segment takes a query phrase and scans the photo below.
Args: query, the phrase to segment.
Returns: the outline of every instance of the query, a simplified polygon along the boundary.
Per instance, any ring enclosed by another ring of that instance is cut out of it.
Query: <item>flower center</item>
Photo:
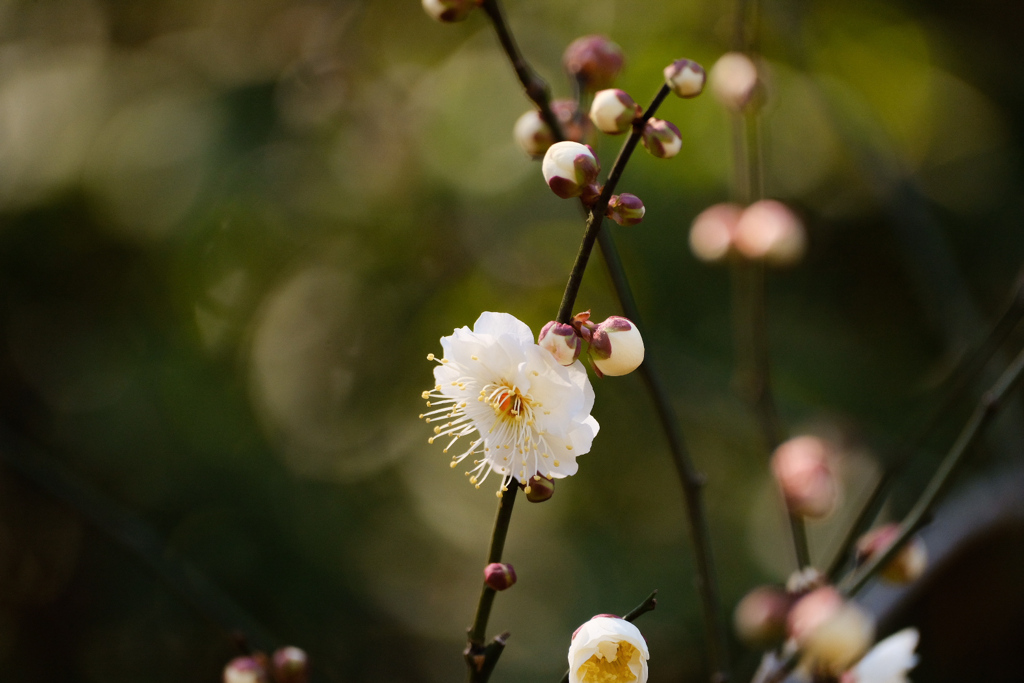
[[[528,395],[524,395],[514,386],[504,381],[499,384],[487,384],[481,392],[487,404],[491,406],[498,418],[520,422],[525,420],[532,422],[533,402]]]
[[[628,666],[637,652],[636,646],[624,641],[620,641],[612,658],[607,660],[602,652],[596,653],[580,666],[578,670],[579,678],[582,683],[631,683],[638,680]]]

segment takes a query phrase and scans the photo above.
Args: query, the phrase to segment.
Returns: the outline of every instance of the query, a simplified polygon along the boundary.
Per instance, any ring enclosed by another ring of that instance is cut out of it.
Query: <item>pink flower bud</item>
[[[538,336],[538,345],[550,351],[559,364],[566,366],[572,365],[578,358],[582,349],[582,340],[572,325],[551,321],[544,326]]]
[[[690,230],[690,243],[691,249],[697,258],[706,262],[717,262],[726,257],[732,248],[737,223],[742,213],[742,209],[738,205],[722,203],[714,205],[705,210],[695,218]]]
[[[585,89],[591,92],[610,87],[624,65],[624,55],[621,48],[605,36],[592,35],[578,38],[569,45],[563,55],[563,66],[570,77],[578,80]]]
[[[722,56],[712,68],[710,73],[711,89],[716,98],[726,107],[737,112],[741,111],[749,104],[755,91],[758,81],[757,67],[747,55],[737,52],[730,52]]]
[[[921,538],[915,535],[908,540],[881,572],[880,576],[890,582],[900,584],[912,583],[923,574],[928,564],[927,551]],[[899,533],[900,528],[898,524],[888,524],[868,532],[858,540],[856,548],[856,560],[858,564],[866,562],[873,556],[886,550],[895,540]]]
[[[837,501],[837,488],[829,464],[829,446],[822,440],[813,436],[799,436],[785,442],[778,447],[772,457],[772,470],[785,498],[788,508],[792,513],[810,517],[824,517],[832,511]]]
[[[292,646],[286,646],[275,651],[272,657],[273,675],[275,683],[306,683],[309,678],[309,667],[307,654],[302,649]]]
[[[642,136],[642,142],[645,148],[654,156],[658,158],[672,158],[680,151],[682,143],[681,135],[679,130],[673,123],[660,119],[650,118],[647,123]]]
[[[790,635],[803,650],[806,664],[815,672],[830,676],[836,676],[846,669],[864,654],[870,646],[874,636],[874,626],[869,616],[853,603],[844,601],[833,587],[818,588],[799,600],[789,613],[788,628]]]
[[[238,657],[230,661],[223,671],[223,683],[268,683],[269,680],[264,666],[256,657],[245,656]]]
[[[486,566],[484,570],[485,585],[497,591],[502,591],[507,589],[516,583],[516,574],[512,565],[504,563],[491,563]]]
[[[556,195],[563,198],[581,197],[592,200],[600,193],[594,184],[600,169],[599,162],[589,146],[569,141],[562,141],[552,145],[545,154],[542,164],[542,172],[549,186]]]
[[[624,133],[630,130],[634,120],[643,112],[637,103],[624,91],[619,89],[605,89],[595,94],[589,113],[589,118],[599,130],[607,134],[616,135]]]
[[[704,69],[699,63],[686,59],[678,59],[664,69],[664,76],[666,82],[676,95],[682,98],[694,98],[702,92],[705,84],[706,76]]]
[[[535,110],[530,110],[521,115],[515,124],[513,132],[515,140],[525,152],[533,157],[541,157],[556,140],[550,128],[543,120],[539,112]]]
[[[751,259],[761,259],[776,265],[790,265],[800,260],[806,248],[806,240],[804,228],[800,220],[790,209],[780,202],[772,200],[761,200],[749,206],[742,214],[737,223],[734,243],[738,252]]]
[[[461,21],[465,19],[474,8],[478,6],[477,0],[422,0],[422,5],[427,14],[439,22],[448,23]]]
[[[555,488],[554,480],[545,478],[537,473],[526,482],[520,482],[520,486],[523,490],[530,502],[537,503],[543,502],[548,500],[553,496]]]
[[[609,201],[606,215],[620,225],[625,226],[635,225],[641,222],[645,213],[645,208],[642,202],[637,196],[628,193],[624,193],[620,195],[613,195]]]
[[[588,352],[593,366],[598,375],[620,376],[632,372],[642,363],[644,356],[644,343],[636,325],[626,318],[619,316],[611,316],[592,330]]]
[[[757,648],[769,648],[783,641],[787,633],[787,615],[794,601],[794,597],[777,588],[764,586],[752,590],[737,604],[734,614],[734,625],[738,638],[750,646]]]
[[[556,99],[551,101],[551,109],[558,120],[566,140],[583,143],[592,132],[591,123],[584,117],[578,115],[578,107],[575,99]]]

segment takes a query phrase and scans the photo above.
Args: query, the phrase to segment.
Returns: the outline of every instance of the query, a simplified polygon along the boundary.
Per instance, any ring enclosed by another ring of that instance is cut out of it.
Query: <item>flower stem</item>
[[[1024,281],[1019,281],[1014,288],[1010,300],[999,317],[973,351],[963,357],[952,373],[953,378],[948,388],[932,410],[921,420],[916,428],[893,448],[886,467],[837,550],[827,572],[831,580],[836,580],[849,558],[850,550],[880,512],[890,485],[907,464],[920,445],[948,411],[958,401],[1024,317]]]
[[[481,683],[487,680],[503,649],[509,634],[504,633],[495,638],[490,644],[485,645],[486,630],[496,591],[484,583],[472,626],[468,631],[468,644],[464,654],[469,670],[469,682],[474,683]],[[499,500],[486,563],[497,563],[501,560],[514,504],[519,487],[513,483]]]
[[[655,609],[657,605],[656,597],[659,590],[656,589],[642,602],[621,618],[627,621],[632,622],[639,617],[646,613]],[[568,683],[572,671],[566,671],[561,680],[561,683]]]
[[[609,200],[632,154],[640,140],[647,122],[671,91],[668,85],[662,85],[658,92],[644,113],[633,122],[632,132],[620,150],[598,198],[589,209],[585,234],[566,286],[556,320],[562,323],[569,323],[585,270],[602,225]]]

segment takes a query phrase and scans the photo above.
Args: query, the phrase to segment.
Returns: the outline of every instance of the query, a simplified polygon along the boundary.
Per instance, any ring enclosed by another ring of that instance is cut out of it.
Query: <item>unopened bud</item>
[[[772,470],[784,496],[788,507],[792,513],[814,518],[827,516],[834,508],[837,500],[837,487],[829,465],[829,447],[822,439],[812,436],[800,436],[788,440],[778,447],[772,457]]]
[[[634,371],[644,360],[644,344],[640,333],[635,324],[626,318],[619,316],[611,316],[593,328],[588,352],[593,366],[598,375],[621,376]]]
[[[628,193],[624,193],[620,195],[614,195],[609,199],[606,215],[618,224],[622,226],[628,226],[635,225],[641,222],[645,214],[645,208],[639,197]]]
[[[916,535],[909,539],[880,573],[881,577],[893,583],[902,584],[913,582],[921,576],[926,568],[928,561],[926,548],[921,538]],[[866,562],[873,556],[886,550],[896,539],[900,531],[899,524],[888,524],[868,532],[858,540],[856,548],[856,558],[858,565]]]
[[[256,657],[246,656],[234,658],[228,663],[223,672],[223,683],[267,683],[269,681],[265,667]]]
[[[691,98],[700,94],[703,90],[706,78],[705,69],[698,63],[688,59],[678,59],[664,69],[665,81],[676,95],[683,98]]]
[[[596,93],[589,112],[589,118],[599,130],[607,134],[616,135],[624,133],[630,130],[633,122],[642,112],[639,106],[625,91],[618,89],[605,89]]]
[[[439,22],[448,23],[461,21],[465,19],[474,8],[478,6],[477,0],[422,0],[422,5],[427,14]]]
[[[566,140],[583,143],[592,131],[591,124],[587,118],[579,115],[577,102],[573,99],[556,99],[551,101],[551,109],[558,121]]]
[[[610,87],[624,66],[624,55],[621,47],[604,36],[592,35],[578,38],[569,45],[563,55],[563,66],[569,75],[580,82],[584,89],[592,92]]]
[[[545,154],[542,164],[542,172],[549,186],[556,195],[563,198],[569,198],[581,196],[586,200],[593,200],[600,192],[594,184],[600,169],[598,160],[589,146],[569,141],[562,141],[552,145]]]
[[[572,325],[551,321],[544,326],[538,336],[538,345],[550,351],[559,364],[566,366],[572,365],[580,355],[582,348],[582,340]]]
[[[749,646],[756,648],[770,648],[783,641],[787,633],[787,618],[788,612],[793,603],[793,597],[778,588],[764,586],[752,590],[737,604],[734,614],[734,626],[738,637]]]
[[[737,52],[730,52],[722,56],[711,69],[710,75],[711,89],[716,98],[726,107],[737,112],[741,111],[750,103],[758,82],[758,74],[756,65],[747,55]]]
[[[742,209],[738,205],[722,203],[714,205],[705,210],[694,219],[690,233],[690,243],[691,249],[697,258],[706,262],[716,262],[725,258],[731,250],[737,224],[742,213]]]
[[[279,649],[272,655],[273,676],[275,683],[307,683],[309,676],[309,666],[307,654],[302,649],[292,646],[288,646]]]
[[[852,602],[844,602],[833,588],[821,588],[802,598],[791,610],[789,624],[790,633],[804,653],[804,660],[813,672],[829,676],[836,676],[847,669],[867,651],[873,641],[874,627],[871,618]]]
[[[645,148],[654,156],[660,158],[672,158],[680,151],[682,143],[681,135],[679,129],[671,122],[651,117],[647,122],[642,137],[642,142]]]
[[[513,132],[515,140],[524,151],[532,157],[541,157],[555,141],[551,128],[545,123],[538,111],[530,110],[521,115],[515,124]]]
[[[775,265],[790,265],[800,260],[806,248],[805,230],[800,220],[786,205],[774,200],[761,200],[749,206],[741,215],[736,225],[735,246],[738,251],[748,258],[757,260],[761,259]]]
[[[484,570],[485,585],[497,591],[502,591],[507,589],[516,583],[516,574],[512,565],[504,563],[491,563],[486,566]]]
[[[526,481],[519,484],[526,494],[528,501],[535,503],[543,502],[548,500],[553,496],[555,487],[554,481],[539,474],[535,474]]]

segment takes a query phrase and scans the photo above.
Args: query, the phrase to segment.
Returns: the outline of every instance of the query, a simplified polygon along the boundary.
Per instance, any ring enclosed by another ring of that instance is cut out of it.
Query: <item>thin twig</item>
[[[598,235],[601,229],[609,200],[633,152],[640,141],[647,122],[671,91],[669,85],[663,85],[643,114],[634,121],[632,131],[620,150],[598,198],[590,208],[585,233],[568,281],[556,319],[562,323],[569,323],[584,273]]]
[[[657,605],[657,597],[658,590],[656,589],[642,602],[621,618],[631,623],[644,614],[655,609]],[[566,671],[559,683],[568,683],[572,671]]]
[[[496,591],[484,583],[472,625],[468,631],[468,643],[464,654],[469,670],[469,682],[474,683],[481,683],[487,680],[510,634],[504,633],[498,636],[489,644],[485,645],[487,625]],[[514,504],[519,489],[518,485],[512,485],[500,498],[491,537],[487,560],[488,564],[501,562],[502,555]]]
[[[953,371],[951,384],[935,406],[908,435],[901,439],[886,460],[886,467],[837,550],[826,573],[834,582],[849,559],[850,552],[860,535],[864,533],[880,511],[891,483],[906,466],[921,444],[947,413],[958,401],[1024,317],[1024,282],[1018,281],[1013,290],[1010,300],[997,320],[972,352],[964,356]]]
[[[728,638],[724,621],[720,614],[721,609],[711,547],[709,526],[703,504],[704,476],[694,467],[670,399],[657,371],[654,354],[649,348],[639,371],[650,395],[668,442],[670,452],[683,489],[691,540],[694,545],[696,585],[701,600],[703,617],[709,645],[709,665],[712,671],[711,680],[716,683],[728,681]],[[534,79],[524,79],[523,74],[535,74],[519,52],[497,2],[487,1],[484,6],[495,5],[488,14],[527,95],[539,109],[542,117],[549,125],[556,140],[565,140],[564,133],[552,112],[545,90],[536,88]],[[599,230],[597,238],[617,297],[624,315],[642,327],[639,312],[612,234],[606,230]],[[545,97],[534,97],[542,93]]]

